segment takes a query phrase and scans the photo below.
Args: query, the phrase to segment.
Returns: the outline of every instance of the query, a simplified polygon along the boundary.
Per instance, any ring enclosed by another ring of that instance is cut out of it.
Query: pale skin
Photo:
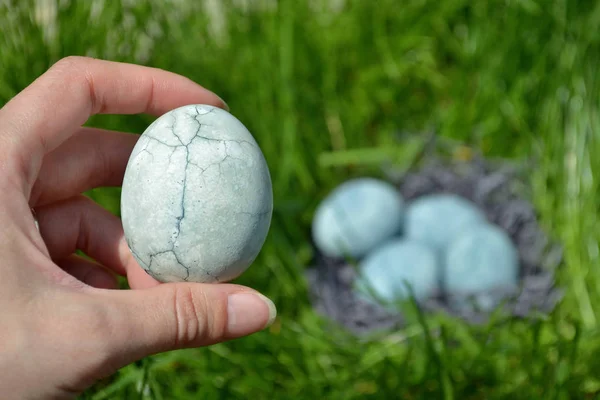
[[[120,220],[81,194],[90,188],[121,185],[126,164],[138,135],[81,127],[92,114],[125,114],[148,113],[158,116],[179,106],[201,103],[226,108],[218,96],[184,77],[158,69],[79,57],[70,57],[60,61],[0,109],[0,338],[0,392],[3,398],[34,399],[54,399],[73,398],[97,381],[129,363],[149,355],[176,349],[205,346],[256,333],[272,323],[276,313],[273,303],[252,289],[235,284],[159,283],[146,274],[134,260],[126,245]],[[117,290],[116,275],[126,276],[131,290]],[[93,262],[75,255],[77,248],[93,258]],[[36,228],[32,207],[40,224]]]

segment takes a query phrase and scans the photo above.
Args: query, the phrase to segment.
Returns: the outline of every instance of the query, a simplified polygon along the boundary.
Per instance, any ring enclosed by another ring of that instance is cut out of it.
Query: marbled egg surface
[[[449,242],[462,232],[470,227],[487,221],[482,211],[473,203],[463,198],[453,194],[434,194],[421,197],[413,201],[407,209],[406,215],[405,230],[406,237],[426,243],[442,251],[446,248]]]
[[[272,186],[268,166],[260,148],[251,134],[241,122],[228,112],[208,105],[190,105],[175,109],[161,116],[142,134],[131,155],[126,170],[122,187],[121,214],[126,240],[136,260],[154,278],[163,282],[189,281],[194,282],[219,282],[231,280],[243,273],[255,259],[263,245],[269,229],[273,206]]]
[[[312,224],[312,234],[316,247],[324,254],[331,257],[341,257],[347,255],[354,257],[361,257],[374,248],[401,231],[404,217],[404,200],[394,186],[386,182],[372,178],[357,178],[343,183],[331,192],[320,204],[315,212]]]
[[[519,275],[519,260],[518,251],[505,231],[496,226],[489,224],[482,224],[472,227],[458,236],[450,244],[446,253],[443,268],[443,277],[446,289],[452,295],[467,295],[502,289],[513,289],[518,285]],[[486,309],[493,305],[484,296],[479,301]]]
[[[364,297],[382,301],[386,303],[393,303],[407,299],[411,295],[405,283],[410,284],[416,300],[421,300],[433,295],[439,286],[439,272],[438,259],[434,251],[422,243],[399,238],[389,241],[367,255],[359,265],[359,277],[356,283],[356,288]]]

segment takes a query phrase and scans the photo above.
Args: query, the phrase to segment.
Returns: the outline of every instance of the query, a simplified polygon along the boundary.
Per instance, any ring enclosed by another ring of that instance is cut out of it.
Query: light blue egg
[[[446,290],[449,294],[458,298],[473,295],[476,302],[481,309],[491,309],[495,303],[491,295],[492,291],[511,291],[517,287],[519,278],[519,258],[518,251],[505,231],[492,224],[480,224],[471,228],[460,235],[450,244],[446,253],[443,268],[443,278]]]
[[[443,251],[451,240],[470,226],[486,222],[486,218],[482,211],[473,203],[466,199],[453,194],[435,194],[421,197],[413,201],[407,209],[405,223],[405,233],[408,238],[426,243],[439,250]]]
[[[358,178],[343,183],[327,196],[317,208],[312,222],[312,234],[316,247],[324,254],[333,257],[342,257],[348,255],[356,258],[361,257],[385,241],[401,231],[405,209],[404,200],[394,186],[386,182],[372,178]]]
[[[438,259],[434,251],[424,244],[399,238],[386,243],[365,257],[359,265],[359,277],[356,282],[356,288],[362,297],[378,301],[390,305],[408,299],[411,293],[406,284],[410,285],[416,300],[422,300],[434,294],[438,290],[440,269],[438,265]]]

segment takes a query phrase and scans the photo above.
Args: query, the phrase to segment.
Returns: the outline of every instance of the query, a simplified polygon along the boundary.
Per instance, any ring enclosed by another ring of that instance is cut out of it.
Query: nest
[[[535,209],[528,199],[527,187],[519,176],[518,169],[505,163],[498,165],[478,157],[459,162],[444,162],[439,158],[429,157],[427,163],[419,169],[394,177],[392,173],[388,178],[408,202],[421,196],[439,193],[452,193],[470,200],[483,210],[489,221],[507,232],[518,250],[520,262],[520,289],[514,293],[491,293],[501,310],[513,316],[522,318],[534,313],[549,313],[556,306],[563,293],[555,284],[555,272],[562,262],[561,246],[551,242],[539,225]],[[352,287],[357,276],[356,268],[343,260],[330,258],[317,253],[313,266],[306,271],[312,301],[316,311],[326,316],[357,334],[402,327],[406,321],[401,312],[392,312],[382,306],[370,302],[358,296]],[[463,319],[471,323],[483,323],[489,319],[491,311],[483,311],[473,307],[454,307],[452,299],[445,292],[420,303],[420,307],[426,312],[443,312]]]

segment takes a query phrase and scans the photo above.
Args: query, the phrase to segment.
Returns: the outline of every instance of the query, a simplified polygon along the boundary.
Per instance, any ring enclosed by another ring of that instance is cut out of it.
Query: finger
[[[159,285],[159,282],[150,276],[142,269],[133,256],[126,242],[120,219],[115,216],[85,196],[79,195],[65,200],[37,208],[36,212],[40,233],[44,240],[50,256],[54,260],[60,260],[80,250],[117,274],[127,276],[129,286],[133,289],[142,289]]]
[[[65,199],[81,193],[93,188],[104,186],[120,186],[129,157],[139,137],[138,135],[91,128],[80,128],[76,133],[57,148],[45,156],[36,182],[31,193],[30,202],[34,207]]]
[[[216,95],[182,76],[162,70],[130,64],[112,62],[82,57],[68,57],[61,60],[2,108],[0,114],[4,127],[0,148],[4,147],[23,176],[23,190],[29,193],[41,165],[42,157],[59,146],[64,141],[93,114],[104,113],[130,114],[137,113],[147,113],[158,115],[177,107],[193,103],[203,103],[226,108],[225,103]]]
[[[180,283],[176,284],[164,284],[147,290],[100,292],[98,298],[109,307],[108,314],[115,318],[109,323],[119,329],[111,334],[111,346],[126,356],[130,362],[151,354],[177,349],[204,346],[252,334],[270,325],[276,317],[276,308],[270,300],[257,292],[239,285],[227,284],[201,284]],[[137,339],[132,343],[132,336]]]
[[[143,269],[132,256],[128,246],[127,245],[125,240],[123,239],[124,252],[129,256],[128,261],[124,264],[126,267],[128,284],[131,289],[145,289],[150,288],[156,286],[161,283],[155,279],[148,274]]]
[[[70,256],[57,262],[57,263],[63,270],[84,283],[93,287],[103,289],[118,289],[118,283],[115,275],[99,264],[75,255]]]
[[[63,201],[37,208],[36,213],[39,225],[40,233],[53,260],[61,260],[80,250],[103,265],[120,275],[126,275],[129,269],[141,269],[129,254],[127,246],[123,239],[123,230],[120,220],[115,216],[85,196],[79,195]]]

